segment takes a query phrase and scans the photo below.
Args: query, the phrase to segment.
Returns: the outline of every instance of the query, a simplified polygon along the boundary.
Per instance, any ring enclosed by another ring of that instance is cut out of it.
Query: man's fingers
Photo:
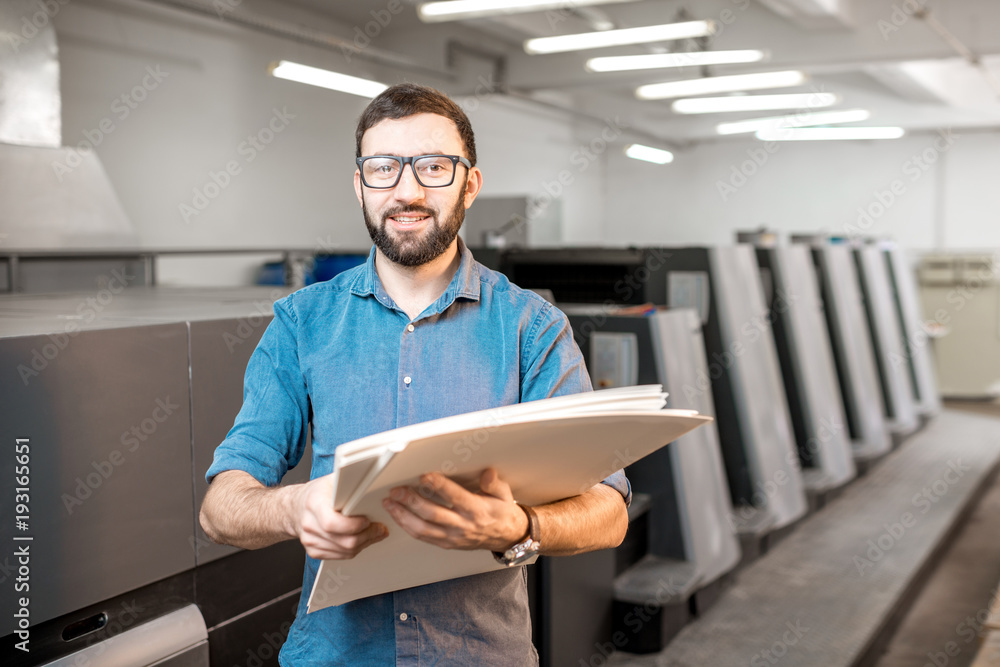
[[[408,507],[391,500],[385,500],[384,505],[392,518],[401,528],[414,538],[434,544],[443,545],[448,536],[445,527],[426,521],[412,512]]]
[[[331,559],[345,559],[352,558],[366,548],[388,537],[388,529],[382,524],[374,523],[358,534],[345,535],[341,534],[327,535],[319,532],[307,531],[303,536],[301,541],[307,552],[312,558]]]
[[[432,523],[449,526],[457,526],[461,519],[451,510],[431,500],[427,500],[421,494],[405,487],[395,489],[391,492],[389,502],[394,501],[400,505],[404,506],[411,512],[425,520]],[[390,509],[388,503],[384,503],[385,509]]]
[[[480,487],[483,493],[487,494],[506,501],[513,501],[513,496],[509,485],[501,479],[494,468],[488,468],[480,475]]]
[[[450,506],[467,506],[474,495],[457,483],[438,473],[429,473],[422,476],[420,480],[419,495],[426,498],[436,495]]]

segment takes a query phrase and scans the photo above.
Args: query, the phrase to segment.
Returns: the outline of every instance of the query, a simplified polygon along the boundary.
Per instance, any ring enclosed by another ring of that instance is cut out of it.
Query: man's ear
[[[483,183],[483,178],[481,170],[477,167],[473,167],[469,171],[464,201],[464,205],[465,209],[469,209],[478,194],[481,190]]]
[[[356,169],[354,175],[354,187],[359,204],[363,209],[362,186],[360,175],[360,171]]]

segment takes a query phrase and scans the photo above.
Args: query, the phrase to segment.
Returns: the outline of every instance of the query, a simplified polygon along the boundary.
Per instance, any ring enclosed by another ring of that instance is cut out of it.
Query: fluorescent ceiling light
[[[740,95],[706,98],[693,98],[677,100],[672,104],[672,110],[677,113],[686,114],[719,113],[728,112],[818,108],[832,106],[839,101],[838,95],[828,93],[802,93],[800,94],[765,95]]]
[[[780,128],[758,131],[756,134],[757,138],[766,141],[799,141],[822,140],[857,140],[880,139],[897,139],[905,135],[905,130],[900,127],[880,127],[816,128],[811,127],[807,128]]]
[[[711,35],[715,32],[716,24],[711,19],[678,23],[549,37],[531,39],[524,41],[524,50],[530,54],[545,54],[615,46],[694,38]]]
[[[356,95],[371,98],[376,96],[388,87],[382,83],[287,61],[281,61],[272,65],[270,69],[272,75],[276,77]]]
[[[425,22],[437,22],[539,11],[580,7],[601,4],[613,4],[621,2],[631,2],[636,0],[450,0],[448,1],[423,3],[418,6],[418,17]]]
[[[806,111],[799,113],[718,124],[716,130],[719,135],[728,135],[755,132],[761,130],[804,127],[812,126],[865,121],[871,116],[870,111],[863,109],[812,112]]]
[[[780,71],[738,75],[720,76],[643,85],[636,89],[636,96],[640,99],[652,100],[688,96],[796,86],[805,83],[809,77],[802,71]]]
[[[625,155],[631,158],[659,164],[666,164],[672,162],[674,158],[672,153],[668,151],[639,144],[631,144],[625,147]]]
[[[761,62],[766,56],[765,52],[758,50],[734,50],[730,51],[708,51],[604,57],[590,58],[585,65],[589,71],[602,72],[713,65]]]

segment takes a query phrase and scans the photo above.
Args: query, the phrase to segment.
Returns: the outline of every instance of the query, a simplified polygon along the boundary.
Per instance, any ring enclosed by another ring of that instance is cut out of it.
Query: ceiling
[[[803,86],[751,93],[832,92],[841,97],[837,109],[866,108],[873,116],[861,125],[899,125],[912,132],[951,127],[1000,127],[1000,3],[995,0],[740,0],[644,0],[431,24],[421,23],[412,0],[334,3],[327,0],[286,0],[280,4],[295,13],[295,22],[313,14],[349,27],[335,30],[341,39],[355,40],[367,26],[372,37],[368,46],[356,53],[358,61],[390,55],[412,65],[402,67],[398,79],[420,80],[427,72],[438,72],[448,84],[440,86],[453,95],[472,95],[493,89],[598,118],[620,118],[624,125],[668,145],[721,140],[714,128],[719,122],[773,115],[774,111],[683,116],[672,112],[669,101],[641,101],[634,96],[639,84],[716,75],[800,69],[810,76]],[[627,28],[693,19],[713,19],[719,24],[716,34],[708,38],[549,55],[527,55],[521,45],[526,38],[593,31],[595,26]],[[610,73],[587,73],[583,63],[592,56],[700,50],[763,49],[770,54],[765,63]],[[970,64],[968,58],[981,58],[981,65]],[[917,16],[927,8],[928,18]]]

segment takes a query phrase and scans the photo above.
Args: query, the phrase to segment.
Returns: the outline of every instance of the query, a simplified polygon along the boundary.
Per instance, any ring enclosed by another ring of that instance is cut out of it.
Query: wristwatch
[[[539,527],[537,515],[532,507],[516,504],[525,512],[528,518],[528,534],[523,540],[515,544],[502,553],[493,551],[494,558],[501,564],[510,567],[520,565],[540,553],[541,545],[539,539]]]

